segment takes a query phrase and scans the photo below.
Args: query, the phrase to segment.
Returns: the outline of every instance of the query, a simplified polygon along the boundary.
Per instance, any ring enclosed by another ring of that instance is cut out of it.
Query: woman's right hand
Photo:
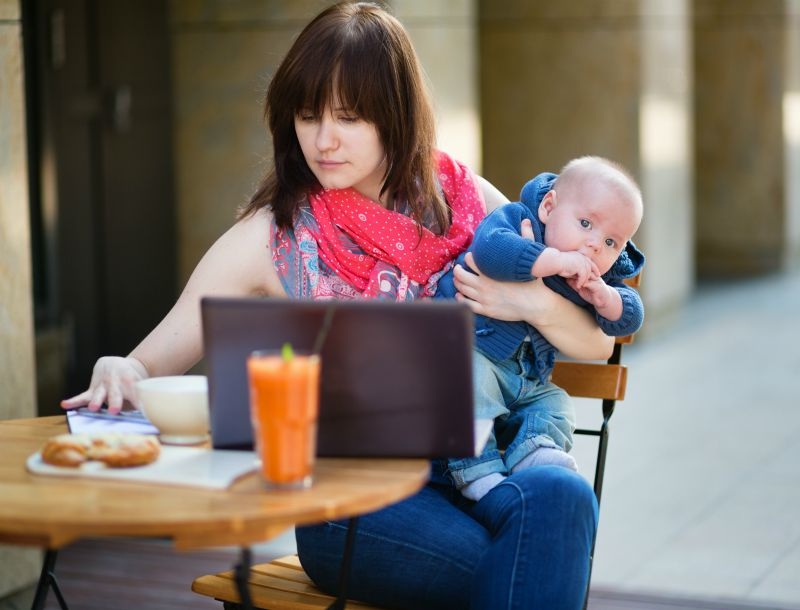
[[[85,391],[79,394],[61,401],[61,407],[66,410],[86,405],[92,411],[98,411],[105,402],[108,406],[108,411],[112,413],[120,413],[126,400],[135,407],[140,408],[138,396],[135,386],[136,382],[149,376],[145,367],[137,358],[129,357],[108,356],[99,358],[94,367],[89,388]]]

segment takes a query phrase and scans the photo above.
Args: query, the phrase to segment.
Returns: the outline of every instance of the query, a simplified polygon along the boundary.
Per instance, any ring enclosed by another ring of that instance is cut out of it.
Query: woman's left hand
[[[456,299],[469,305],[474,313],[500,320],[513,321],[526,319],[530,316],[535,300],[531,301],[530,296],[526,297],[530,289],[539,290],[534,286],[542,283],[537,280],[522,283],[516,282],[503,282],[494,280],[483,274],[477,269],[471,253],[466,254],[466,263],[473,272],[468,271],[460,265],[456,265],[454,269],[454,282],[457,290]]]
[[[534,327],[565,356],[580,359],[607,359],[611,354],[614,343],[613,337],[606,336],[589,313],[548,288],[541,279],[522,282],[506,282],[494,280],[478,272],[470,253],[466,255],[466,263],[474,273],[458,265],[454,268],[454,281],[457,291],[456,299],[469,305],[473,312],[498,320],[515,321],[523,320]]]

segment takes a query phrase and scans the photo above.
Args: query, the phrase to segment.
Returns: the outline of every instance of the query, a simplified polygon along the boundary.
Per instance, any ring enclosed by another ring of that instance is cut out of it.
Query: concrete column
[[[797,55],[798,3],[792,0],[694,0],[696,149],[696,186],[697,259],[699,273],[710,276],[737,276],[759,274],[783,269],[798,253],[798,152],[798,59]]]
[[[648,311],[645,333],[651,331],[684,301],[693,286],[693,244],[691,170],[691,91],[689,21],[686,1],[664,0],[575,0],[563,3],[523,0],[489,1],[480,1],[481,91],[485,175],[514,200],[525,182],[541,171],[558,171],[571,157],[595,153],[616,160],[628,168],[640,182],[645,197],[645,218],[635,240],[644,250],[648,259],[641,291]]]
[[[0,0],[0,389],[0,420],[35,416],[35,386],[30,247],[29,206],[28,198],[21,23],[20,5],[17,0]],[[37,550],[0,545],[0,597],[36,581],[42,554]]]
[[[645,201],[645,218],[634,240],[645,249],[647,261],[643,278],[642,294],[647,306],[647,321],[643,337],[664,325],[678,311],[693,289],[695,279],[693,201],[694,164],[692,141],[692,110],[691,37],[689,7],[687,2],[670,0],[641,0],[640,5],[640,47],[641,51],[639,109],[639,178]]]

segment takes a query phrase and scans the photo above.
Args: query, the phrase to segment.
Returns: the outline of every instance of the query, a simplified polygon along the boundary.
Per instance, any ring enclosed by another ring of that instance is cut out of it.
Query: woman
[[[204,295],[264,295],[297,298],[375,298],[411,300],[432,295],[439,276],[466,247],[481,216],[505,200],[498,192],[451,158],[434,150],[434,121],[418,62],[406,32],[397,20],[372,3],[343,3],[325,10],[304,29],[276,72],[266,97],[265,115],[273,138],[274,164],[238,221],[208,251],[197,266],[171,312],[128,356],[99,358],[88,390],[61,403],[66,409],[85,404],[96,410],[103,402],[117,412],[125,400],[137,404],[134,382],[148,376],[183,373],[202,357],[199,299]],[[386,509],[361,518],[349,591],[353,597],[391,608],[580,608],[585,591],[597,513],[593,492],[583,478],[565,469],[542,467],[516,473],[476,504],[463,499],[439,464],[434,464],[431,483],[420,494]],[[612,346],[588,316],[535,281],[525,285],[503,284],[457,267],[455,285],[474,311],[497,318],[529,321],[566,354],[586,358],[605,358]],[[297,529],[298,552],[308,573],[324,590],[335,591],[345,526],[338,522]]]

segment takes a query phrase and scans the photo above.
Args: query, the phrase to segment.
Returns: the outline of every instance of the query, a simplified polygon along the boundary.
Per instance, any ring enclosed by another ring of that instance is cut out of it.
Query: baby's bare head
[[[599,156],[582,156],[569,161],[560,172],[553,187],[561,199],[568,199],[575,202],[584,202],[601,192],[613,193],[613,201],[620,218],[625,220],[627,240],[631,238],[640,225],[643,214],[643,200],[641,190],[632,175],[620,164]]]

